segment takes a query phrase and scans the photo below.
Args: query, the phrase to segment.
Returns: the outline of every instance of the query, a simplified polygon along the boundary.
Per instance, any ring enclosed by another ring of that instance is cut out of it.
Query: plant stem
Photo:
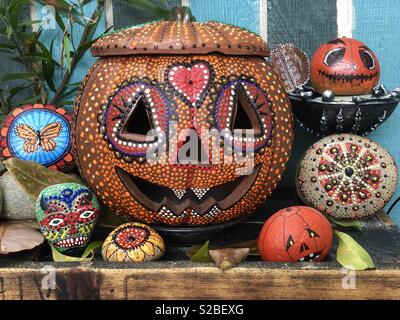
[[[91,18],[85,27],[78,46],[78,50],[74,53],[76,53],[72,58],[70,64],[70,69],[67,69],[59,86],[55,93],[55,94],[50,104],[56,105],[59,100],[61,96],[65,89],[65,87],[68,83],[73,72],[77,64],[85,53],[85,51],[79,51],[79,48],[84,45],[88,41],[90,41],[92,34],[91,34],[93,26],[96,26],[101,15],[101,11],[104,5],[104,0],[99,0],[95,9],[92,14]]]
[[[27,69],[29,71],[35,74],[32,78],[34,87],[35,95],[41,95],[42,99],[42,103],[45,103],[47,99],[47,93],[45,92],[43,83],[37,75],[39,71],[34,63],[28,58],[26,57],[29,57],[29,53],[24,51],[18,41],[15,37],[15,33],[11,35],[11,40],[16,48],[23,64]]]

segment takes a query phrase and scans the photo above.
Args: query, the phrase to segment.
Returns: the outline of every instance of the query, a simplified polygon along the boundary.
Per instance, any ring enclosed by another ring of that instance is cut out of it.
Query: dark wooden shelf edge
[[[51,264],[41,263],[27,263],[5,266],[0,269],[0,299],[196,299],[400,299],[400,268],[393,264],[382,265],[381,269],[355,272],[355,289],[346,289],[342,286],[348,273],[334,263],[296,264],[278,264],[258,262],[247,262],[236,268],[223,273],[211,264],[207,265],[184,262],[158,262],[139,265],[113,264],[103,262]],[[53,266],[55,273],[56,289],[47,289],[42,287],[42,280]],[[47,271],[42,271],[43,266],[47,266]]]

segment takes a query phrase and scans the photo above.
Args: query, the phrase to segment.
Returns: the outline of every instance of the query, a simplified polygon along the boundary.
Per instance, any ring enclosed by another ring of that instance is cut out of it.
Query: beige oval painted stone
[[[364,137],[351,134],[334,134],[321,139],[308,149],[299,166],[297,174],[297,188],[300,196],[307,203],[321,212],[332,216],[338,219],[360,219],[368,217],[376,213],[386,205],[396,190],[398,178],[398,171],[394,158],[379,144]]]
[[[104,260],[118,262],[142,262],[159,259],[163,254],[165,250],[165,245],[163,240],[159,234],[156,231],[145,224],[141,223],[125,223],[112,231],[103,243],[102,252]]]

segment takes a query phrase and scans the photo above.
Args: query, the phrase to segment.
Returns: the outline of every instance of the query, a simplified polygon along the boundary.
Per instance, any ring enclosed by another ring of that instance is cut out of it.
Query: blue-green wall
[[[400,0],[382,0],[378,1],[366,0],[354,0],[355,18],[354,32],[353,36],[361,41],[365,42],[376,54],[380,62],[381,68],[381,83],[391,89],[400,87]],[[387,121],[373,133],[369,137],[382,144],[395,158],[400,166],[400,145],[399,141],[400,117],[400,108],[398,108]],[[397,224],[400,224],[400,203],[391,214]],[[400,187],[395,196],[391,202],[400,195]]]

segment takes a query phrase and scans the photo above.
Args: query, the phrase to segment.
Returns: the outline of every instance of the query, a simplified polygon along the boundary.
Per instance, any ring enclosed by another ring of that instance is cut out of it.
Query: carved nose
[[[186,135],[186,138],[180,146],[178,145],[177,163],[185,165],[189,164],[194,165],[209,165],[209,155],[207,151],[206,147],[196,131],[192,127]]]
[[[303,243],[301,243],[300,249],[300,253],[305,252],[303,251],[309,250],[309,246],[308,248],[307,244]]]

